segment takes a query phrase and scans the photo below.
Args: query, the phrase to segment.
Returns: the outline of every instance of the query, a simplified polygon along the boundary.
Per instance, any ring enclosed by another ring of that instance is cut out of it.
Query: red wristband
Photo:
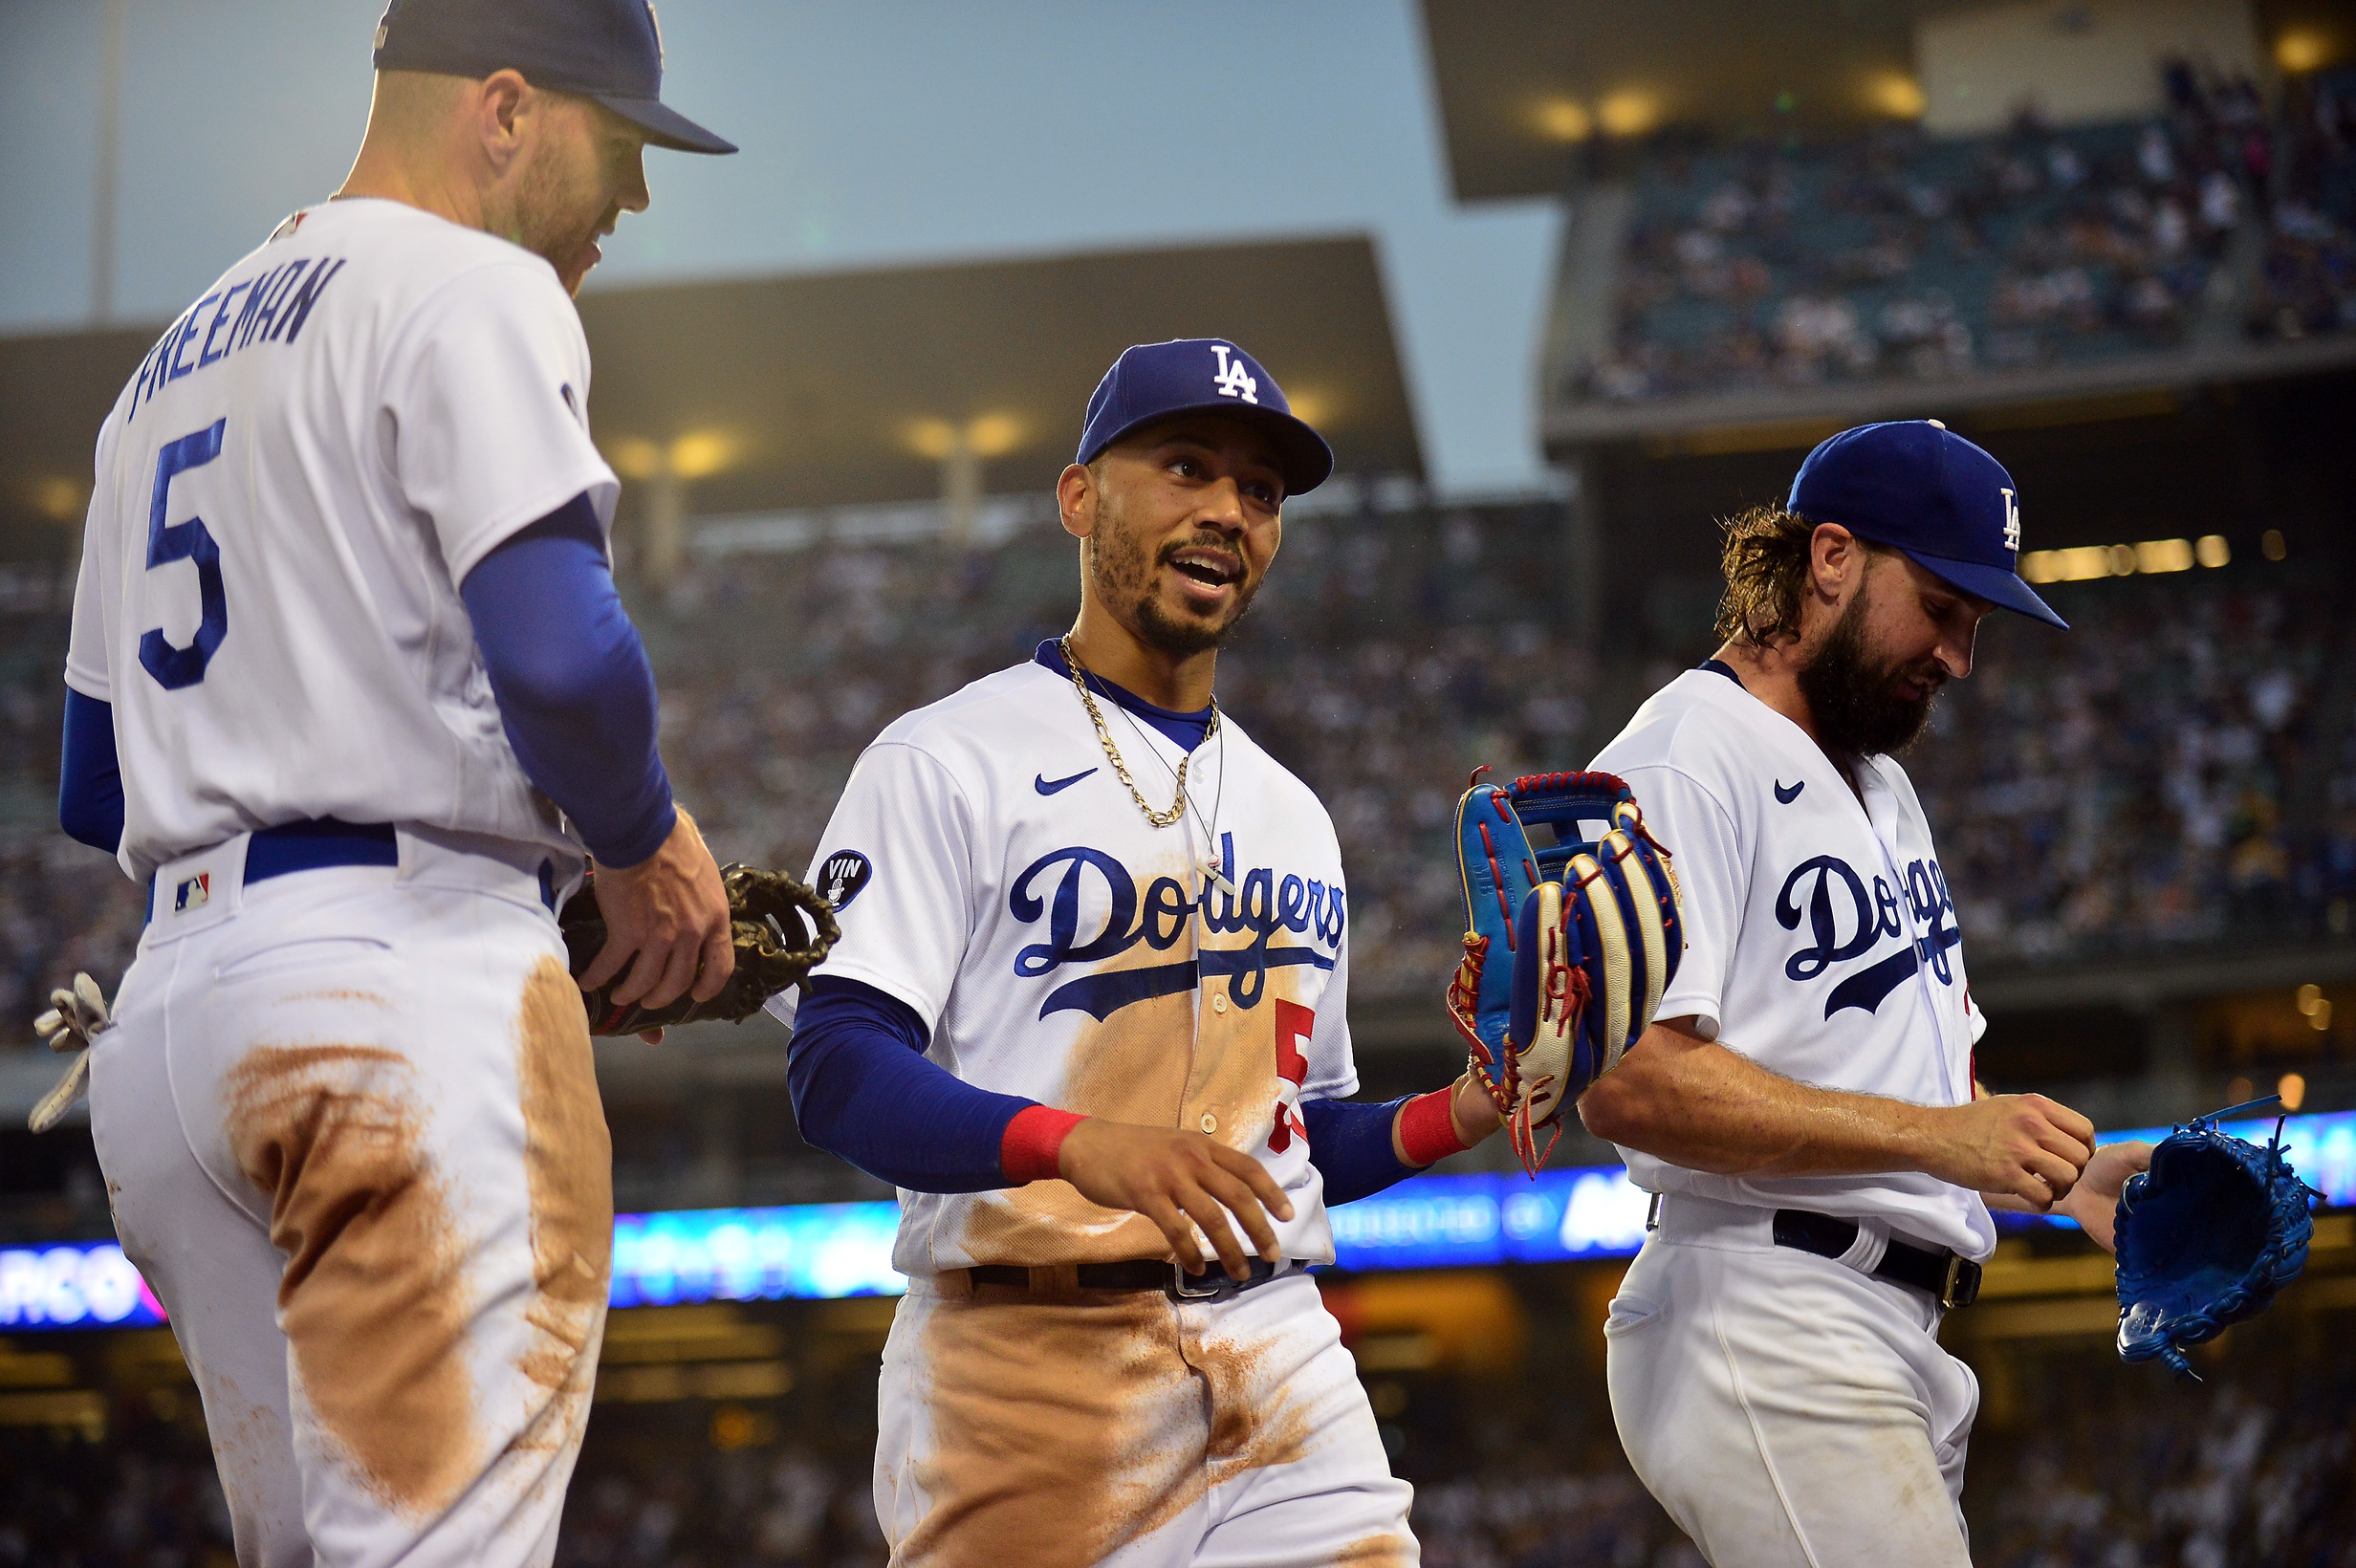
[[[1021,1186],[1034,1181],[1058,1178],[1059,1147],[1071,1129],[1086,1118],[1081,1115],[1035,1103],[1016,1113],[1004,1129],[1001,1147],[1001,1170],[1011,1185]]]
[[[1453,1119],[1451,1104],[1454,1091],[1452,1086],[1411,1099],[1400,1109],[1398,1124],[1399,1142],[1409,1165],[1422,1168],[1471,1146],[1462,1141]]]

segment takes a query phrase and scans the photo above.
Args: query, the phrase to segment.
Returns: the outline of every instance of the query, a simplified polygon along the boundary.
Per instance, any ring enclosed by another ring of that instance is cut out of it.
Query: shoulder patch
[[[872,865],[866,855],[854,850],[842,850],[830,855],[822,864],[817,879],[818,891],[838,912],[844,909],[871,881]]]

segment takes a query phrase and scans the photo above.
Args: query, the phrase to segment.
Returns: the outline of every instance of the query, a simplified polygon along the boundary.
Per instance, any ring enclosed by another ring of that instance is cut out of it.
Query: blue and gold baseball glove
[[[2126,1182],[2116,1210],[2117,1290],[2122,1308],[2117,1340],[2120,1356],[2128,1362],[2158,1359],[2180,1376],[2193,1377],[2184,1348],[2211,1339],[2231,1324],[2261,1313],[2304,1266],[2312,1231],[2310,1206],[2317,1194],[2300,1180],[2280,1152],[2280,1123],[2264,1147],[2225,1133],[2217,1124],[2225,1117],[2267,1102],[2262,1100],[2193,1120],[2155,1145],[2149,1168]]]
[[[1667,853],[1652,839],[1625,782],[1599,772],[1524,775],[1507,788],[1474,783],[1460,800],[1457,822],[1458,858],[1467,911],[1464,957],[1448,991],[1448,1011],[1468,1047],[1471,1066],[1497,1109],[1524,1168],[1535,1175],[1560,1137],[1560,1118],[1648,1026],[1683,954],[1677,889]],[[1549,829],[1552,842],[1533,844],[1531,826]],[[1593,839],[1585,837],[1588,822],[1603,829]]]

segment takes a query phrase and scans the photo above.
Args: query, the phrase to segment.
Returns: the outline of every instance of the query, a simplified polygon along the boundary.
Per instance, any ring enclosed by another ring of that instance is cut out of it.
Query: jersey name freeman
[[[136,418],[139,409],[165,385],[212,365],[255,342],[294,342],[326,287],[345,265],[341,258],[295,258],[208,293],[169,327],[142,362],[133,382],[123,418],[126,425]]]

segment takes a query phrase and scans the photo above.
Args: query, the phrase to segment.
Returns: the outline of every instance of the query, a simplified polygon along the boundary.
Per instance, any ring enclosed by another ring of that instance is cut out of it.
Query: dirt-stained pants
[[[578,993],[567,977],[557,930],[530,871],[426,844],[404,832],[401,866],[308,869],[241,887],[243,839],[163,869],[152,920],[92,1059],[92,1125],[121,1243],[164,1305],[201,1394],[242,1565],[273,1568],[547,1564],[586,1422],[605,1313],[611,1231],[610,1150]]]
[[[1289,1275],[1218,1303],[1174,1303],[1162,1293],[954,1288],[963,1274],[911,1281],[884,1353],[874,1496],[895,1567],[1082,1568],[1102,1562],[1123,1568],[1415,1568],[1420,1553],[1406,1521],[1412,1489],[1393,1476],[1352,1360],[1310,1276]]]
[[[1960,1500],[1968,1438],[1979,1398],[1974,1375],[1936,1342],[1939,1310],[1925,1293],[1867,1276],[1843,1263],[1772,1244],[1770,1212],[1672,1194],[1613,1302],[1605,1327],[1609,1394],[1622,1442],[1638,1475],[1715,1568],[1970,1568]]]

